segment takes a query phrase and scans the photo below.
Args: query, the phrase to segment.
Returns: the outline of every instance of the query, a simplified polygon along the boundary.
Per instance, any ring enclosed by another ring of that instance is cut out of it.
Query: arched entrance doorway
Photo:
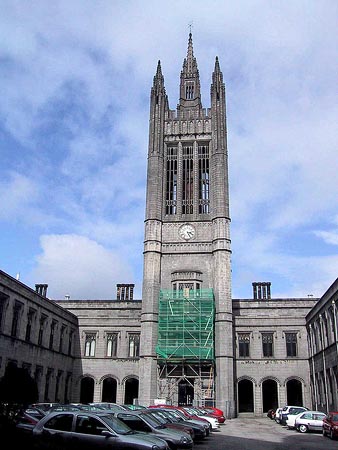
[[[125,390],[124,403],[127,404],[133,404],[135,399],[138,399],[139,382],[140,381],[135,378],[130,378],[125,381]]]
[[[244,379],[245,380],[240,380],[238,383],[238,411],[239,413],[244,412],[254,412],[254,404],[253,385],[252,381]]]
[[[178,386],[178,405],[181,406],[190,406],[193,404],[194,396],[194,391],[193,380],[188,380],[184,379],[179,381]]]
[[[262,385],[263,405],[263,412],[266,412],[270,409],[276,409],[278,406],[278,396],[277,383],[275,380],[269,379],[264,381]]]
[[[110,377],[108,377],[103,380],[102,387],[102,402],[110,402],[114,403],[116,402],[117,382],[114,378]]]
[[[302,384],[299,380],[293,379],[292,379],[288,381],[286,385],[287,389],[287,404],[290,405],[299,406],[303,406]]]
[[[81,379],[80,394],[80,402],[83,403],[88,403],[93,402],[94,392],[94,379],[90,377],[85,377]]]

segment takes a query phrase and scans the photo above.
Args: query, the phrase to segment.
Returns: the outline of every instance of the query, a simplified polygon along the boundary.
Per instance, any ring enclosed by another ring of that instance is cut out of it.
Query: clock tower
[[[225,88],[219,62],[216,56],[211,86],[211,108],[202,108],[198,66],[193,51],[192,36],[190,32],[187,53],[180,76],[179,102],[175,110],[170,110],[159,61],[151,90],[145,224],[144,261],[141,325],[139,402],[145,405],[152,404],[158,397],[174,404],[215,405],[226,411],[228,416],[234,416],[232,301],[231,296],[231,261],[227,147],[226,133]]]

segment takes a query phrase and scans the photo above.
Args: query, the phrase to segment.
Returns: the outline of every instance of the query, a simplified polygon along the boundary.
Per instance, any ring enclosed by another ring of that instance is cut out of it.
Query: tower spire
[[[183,62],[183,67],[181,72],[180,93],[180,101],[178,106],[178,110],[183,107],[196,108],[200,109],[202,107],[201,102],[200,88],[199,73],[196,58],[194,57],[193,46],[192,34],[190,29],[188,43],[187,55]]]

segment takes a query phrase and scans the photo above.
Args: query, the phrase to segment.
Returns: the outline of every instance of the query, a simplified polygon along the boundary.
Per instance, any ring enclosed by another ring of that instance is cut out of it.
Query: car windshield
[[[128,425],[127,425],[123,422],[117,418],[110,414],[108,414],[100,416],[105,423],[115,432],[122,435],[135,433],[134,432]]]
[[[150,414],[148,413],[140,415],[140,417],[141,417],[150,425],[155,428],[163,428],[164,426],[159,420]]]
[[[334,414],[333,416],[332,414],[332,421],[336,422],[337,420],[338,422],[338,414]]]

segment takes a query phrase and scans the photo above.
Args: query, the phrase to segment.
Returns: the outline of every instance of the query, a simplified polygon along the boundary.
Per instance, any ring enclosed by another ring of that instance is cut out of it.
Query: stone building
[[[312,403],[315,409],[326,411],[338,411],[338,338],[337,312],[338,294],[338,279],[336,279],[308,314],[306,318],[308,335],[309,356]]]
[[[116,299],[98,300],[47,300],[47,285],[36,285],[35,291],[0,271],[0,378],[10,363],[25,368],[37,381],[40,400],[81,402],[98,401],[150,404],[158,400],[174,403],[219,406],[229,418],[240,414],[261,415],[271,408],[288,403],[337,409],[337,301],[338,283],[337,279],[322,298],[273,298],[271,285],[267,282],[254,282],[252,299],[233,299],[231,292],[231,255],[225,91],[220,64],[216,56],[211,86],[211,106],[207,109],[202,107],[199,74],[190,34],[180,79],[180,96],[176,111],[169,108],[160,61],[154,78],[151,93],[144,250],[144,269],[142,299],[134,300],[134,284],[117,284]]]
[[[12,365],[25,369],[30,376],[34,379],[38,387],[39,401],[70,401],[73,395],[74,377],[76,370],[76,360],[74,356],[79,354],[78,346],[79,342],[78,334],[79,330],[77,317],[47,298],[47,284],[37,284],[35,291],[19,281],[0,271],[0,377],[4,376],[6,368]]]

